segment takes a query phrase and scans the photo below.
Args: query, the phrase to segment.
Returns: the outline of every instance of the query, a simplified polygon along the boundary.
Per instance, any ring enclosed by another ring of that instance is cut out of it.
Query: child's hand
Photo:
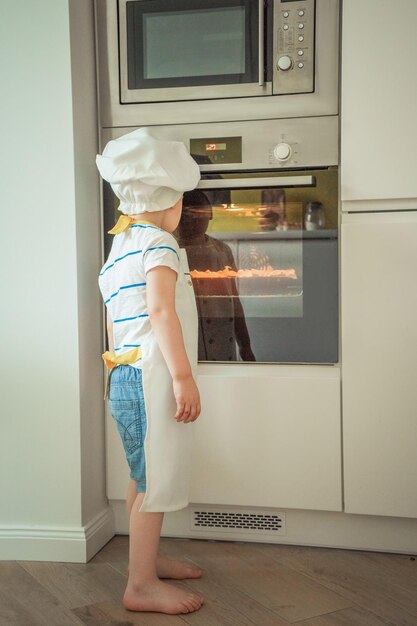
[[[173,381],[173,388],[177,406],[177,411],[175,415],[176,421],[186,423],[195,421],[199,415],[201,410],[199,391],[193,377],[191,376],[183,379]]]

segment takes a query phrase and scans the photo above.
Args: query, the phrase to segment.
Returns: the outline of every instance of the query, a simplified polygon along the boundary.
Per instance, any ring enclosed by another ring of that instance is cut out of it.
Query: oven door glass
[[[259,0],[213,0],[209,3],[198,0],[176,0],[169,2],[162,0],[120,0],[120,53],[122,84],[122,102],[146,99],[178,99],[215,97],[221,85],[231,92],[223,95],[245,95],[239,86],[253,84],[256,93],[265,87],[259,87],[259,47],[264,44],[259,39]],[[247,95],[253,95],[250,90]]]
[[[197,190],[184,194],[182,218],[176,233],[180,246],[186,248],[199,314],[199,361],[255,361],[269,363],[334,363],[338,361],[338,252],[337,169],[288,172],[204,175]]]

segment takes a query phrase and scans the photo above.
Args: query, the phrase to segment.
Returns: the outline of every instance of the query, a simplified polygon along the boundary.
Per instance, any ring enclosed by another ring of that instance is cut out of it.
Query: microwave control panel
[[[315,41],[315,0],[275,0],[273,26],[274,33],[273,70],[273,94],[280,95],[302,93],[310,93],[314,91]]]

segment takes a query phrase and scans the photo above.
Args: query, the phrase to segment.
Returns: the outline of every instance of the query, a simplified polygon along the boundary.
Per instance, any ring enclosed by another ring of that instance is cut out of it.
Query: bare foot
[[[200,609],[205,599],[198,594],[192,593],[181,589],[175,586],[163,582],[158,579],[157,580],[148,582],[137,588],[128,585],[123,598],[123,605],[127,610],[134,611],[142,611],[157,612],[171,614],[190,613]]]
[[[156,564],[157,570],[157,574],[159,578],[170,578],[179,580],[189,578],[200,578],[203,572],[200,568],[188,562],[169,558],[164,556],[158,555]]]

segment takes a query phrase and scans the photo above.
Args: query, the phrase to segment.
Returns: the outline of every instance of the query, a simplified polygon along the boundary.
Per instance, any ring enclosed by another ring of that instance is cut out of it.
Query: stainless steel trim
[[[266,186],[271,187],[273,186],[286,187],[292,186],[295,187],[307,186],[314,187],[316,182],[314,176],[285,176],[281,177],[277,176],[270,176],[272,177],[246,178],[213,179],[205,180],[201,180],[196,188],[205,189],[232,188],[234,189],[241,188],[262,187]]]
[[[254,175],[247,172],[257,171],[261,177],[267,177],[266,170],[275,176],[307,175],[314,173],[303,168],[326,168],[339,165],[338,143],[339,129],[339,121],[338,116],[317,117],[276,120],[272,119],[266,120],[194,124],[158,125],[153,126],[152,133],[157,139],[181,141],[189,148],[191,138],[242,137],[242,162],[232,164],[218,160],[214,162],[200,165],[201,172],[227,172],[237,178],[240,171],[247,177]],[[103,129],[102,134],[103,145],[107,142],[131,131],[139,125],[125,126],[110,129]],[[274,154],[274,147],[280,142],[287,142],[292,148],[291,158],[284,162],[278,161]]]
[[[326,116],[336,116],[339,110],[338,91],[339,52],[339,0],[316,0],[316,68],[314,93],[272,95],[272,82],[267,82],[262,88],[256,83],[251,85],[260,92],[248,95],[236,93],[213,94],[202,89],[199,94],[184,92],[178,97],[168,89],[164,94],[151,94],[148,102],[143,101],[144,94],[133,93],[132,103],[127,105],[119,101],[125,99],[126,93],[120,90],[119,79],[119,58],[123,60],[122,41],[119,52],[118,33],[118,5],[123,6],[122,0],[118,3],[113,0],[95,0],[97,12],[97,38],[99,69],[100,108],[102,128],[125,128],[150,125],[160,125],[162,120],[165,125],[183,125],[205,123],[228,123],[240,120],[297,120],[313,118],[318,121]],[[337,164],[338,160],[330,162],[326,155],[324,165]],[[297,2],[287,3],[292,10]],[[315,155],[319,144],[314,145]],[[312,152],[306,143],[306,151]],[[142,99],[141,103],[132,104]]]
[[[258,71],[259,73],[258,78],[258,82],[259,86],[264,86],[264,0],[259,0],[258,33]]]
[[[147,103],[169,101],[170,106],[175,106],[175,103],[184,100],[195,100],[223,98],[231,98],[272,95],[272,83],[268,82],[260,86],[256,82],[237,84],[177,87],[146,89],[130,89],[124,88],[125,79],[122,75],[122,99],[123,103]]]
[[[119,7],[119,18],[116,24],[118,24],[119,32],[119,54],[118,54],[120,66],[120,98],[123,103],[123,94],[129,93],[128,84],[127,46],[126,12],[126,0],[121,0],[118,5]]]
[[[274,37],[273,46],[273,95],[312,93],[315,91],[314,78],[315,66],[322,72],[322,63],[316,59],[315,38],[315,0],[303,0],[303,2],[292,2],[290,7],[281,0],[274,0],[274,33],[278,35]],[[292,65],[288,70],[281,70],[277,64],[281,56],[287,56],[291,59]],[[325,33],[319,37],[329,38],[332,33]],[[305,13],[301,18],[297,13],[300,9]],[[302,43],[297,39],[300,34],[303,38]],[[329,10],[335,10],[337,7],[329,7]],[[317,45],[322,46],[321,39]],[[284,17],[284,13],[288,13],[288,17]],[[301,61],[302,67],[298,67]],[[322,10],[327,10],[324,6]]]

